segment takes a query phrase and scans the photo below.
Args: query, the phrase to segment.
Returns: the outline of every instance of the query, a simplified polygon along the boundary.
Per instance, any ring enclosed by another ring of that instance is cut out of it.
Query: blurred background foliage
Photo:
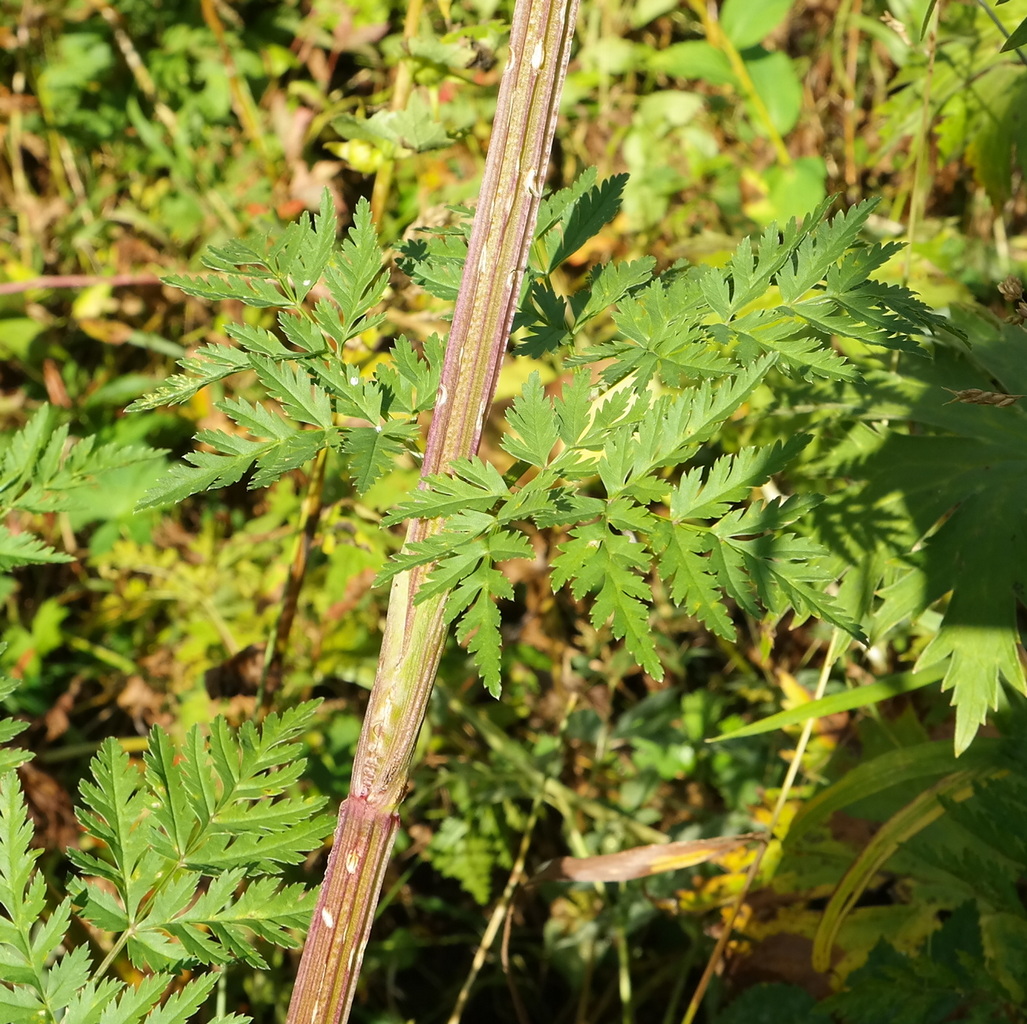
[[[435,6],[379,0],[0,0],[0,428],[13,432],[46,400],[77,435],[162,447],[179,456],[196,429],[222,427],[214,401],[249,387],[243,376],[173,412],[121,413],[199,342],[227,341],[223,326],[242,314],[231,302],[210,308],[160,284],[158,275],[194,271],[204,245],[282,226],[315,208],[326,185],[343,217],[367,194],[385,243],[450,221],[450,204],[474,203],[505,53],[510,0],[447,0]],[[586,167],[631,175],[619,219],[559,272],[568,293],[594,262],[652,254],[660,261],[723,262],[742,235],[811,209],[823,196],[882,197],[872,230],[910,244],[883,275],[910,283],[936,309],[963,309],[971,327],[1022,351],[1023,298],[998,286],[1027,267],[1027,73],[983,4],[915,0],[591,1],[585,2],[548,184],[567,185]],[[729,646],[661,597],[654,620],[669,678],[655,684],[567,598],[555,601],[540,578],[541,562],[515,569],[516,599],[505,607],[504,700],[487,699],[455,645],[443,663],[355,1019],[369,1023],[450,1021],[487,918],[530,828],[529,869],[556,855],[608,853],[641,843],[740,832],[767,822],[795,744],[796,727],[713,745],[710,737],[810,701],[831,639],[824,627],[735,618],[742,640]],[[704,1012],[708,1022],[1025,1020],[1023,763],[1002,737],[1022,735],[1023,713],[1004,701],[980,747],[954,762],[948,700],[934,686],[818,721],[786,819],[807,822],[767,857]],[[300,471],[263,493],[236,487],[167,512],[131,512],[164,465],[154,459],[105,476],[89,509],[23,522],[78,560],[26,569],[0,580],[7,646],[0,668],[21,682],[5,709],[28,720],[36,760],[22,770],[47,871],[57,886],[75,838],[71,798],[88,757],[107,735],[135,751],[154,722],[178,736],[219,709],[244,719],[280,608],[306,482]],[[719,865],[604,887],[550,883],[517,894],[509,943],[509,976],[533,1021],[679,1021],[753,851],[725,854]],[[337,799],[344,795],[387,596],[369,583],[401,538],[380,528],[381,515],[410,485],[415,468],[402,465],[359,502],[328,463],[326,501],[296,615],[279,702],[326,696],[321,727],[312,734],[311,785]],[[828,511],[853,507],[861,424],[917,420],[887,385],[896,367],[855,351],[880,387],[857,397],[799,382],[782,410],[758,393],[721,448],[811,429],[819,438],[783,488],[831,491]],[[830,663],[829,695],[907,672],[939,628],[945,593],[923,614],[893,601],[877,642]],[[394,271],[385,324],[357,340],[352,359],[379,361],[400,332],[417,341],[445,328],[439,305]],[[292,966],[281,953],[270,974],[232,972],[221,998],[260,1021],[283,1021]],[[818,968],[810,960],[834,887],[890,828],[898,854],[872,867]],[[495,950],[459,1012],[465,1021],[517,1019]],[[943,814],[901,832],[894,817],[927,787],[947,784]],[[1010,31],[1027,17],[1027,0],[1010,0],[991,11]],[[273,327],[273,312],[245,311],[256,326]],[[905,526],[907,548],[932,528]],[[513,388],[533,368],[514,365]]]

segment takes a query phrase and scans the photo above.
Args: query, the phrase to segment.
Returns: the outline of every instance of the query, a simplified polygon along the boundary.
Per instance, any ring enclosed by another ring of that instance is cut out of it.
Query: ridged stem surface
[[[446,472],[454,459],[475,455],[495,389],[519,297],[550,153],[577,14],[578,0],[518,0],[512,22],[509,60],[501,84],[495,121],[423,463],[422,475]],[[383,878],[398,825],[398,809],[406,787],[413,753],[446,639],[445,594],[416,604],[415,597],[431,567],[420,567],[394,578],[376,677],[355,756],[350,794],[342,805],[333,848],[304,950],[287,1024],[340,1024],[348,1018]],[[407,531],[406,544],[423,540],[442,527],[438,520],[414,520]]]

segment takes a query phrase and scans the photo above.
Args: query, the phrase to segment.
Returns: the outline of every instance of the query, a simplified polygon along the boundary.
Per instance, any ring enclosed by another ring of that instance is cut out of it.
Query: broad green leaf
[[[782,23],[789,13],[793,4],[793,0],[763,0],[755,4],[745,0],[725,0],[719,14],[720,26],[736,49],[745,50],[761,42]]]
[[[736,78],[726,54],[704,40],[689,40],[676,43],[654,53],[649,63],[651,70],[685,81],[700,79],[716,86],[736,85]]]
[[[787,135],[797,124],[803,105],[803,89],[792,60],[786,53],[780,51],[770,52],[757,52],[745,61],[746,70],[770,118],[772,127],[779,135]],[[754,104],[749,103],[749,117],[760,134],[770,134]],[[758,4],[751,4],[744,0],[737,0],[751,11],[763,10],[774,5],[772,0],[766,0]],[[819,202],[823,195],[822,189],[819,195],[815,193],[808,197],[809,201],[801,212],[805,213]]]
[[[833,532],[847,533],[871,551],[879,545],[892,556],[907,558],[907,568],[897,571],[876,616],[878,633],[906,616],[914,618],[949,594],[940,630],[919,658],[918,669],[940,663],[947,666],[943,688],[952,690],[957,713],[956,750],[964,750],[996,701],[1000,677],[1025,694],[1027,684],[1019,658],[1017,611],[1027,579],[1022,566],[1027,565],[1027,466],[1024,443],[1027,433],[1027,413],[1017,404],[1000,407],[953,401],[951,392],[977,388],[986,393],[1027,394],[1027,332],[1013,324],[1000,325],[957,312],[955,323],[970,335],[972,349],[936,346],[933,360],[909,361],[900,376],[879,371],[867,375],[867,386],[852,392],[860,415],[875,420],[886,407],[891,418],[919,423],[916,433],[853,431],[851,445],[841,446],[834,460],[849,475],[866,483],[830,507],[825,518]],[[892,516],[889,508],[900,501],[901,517]]]

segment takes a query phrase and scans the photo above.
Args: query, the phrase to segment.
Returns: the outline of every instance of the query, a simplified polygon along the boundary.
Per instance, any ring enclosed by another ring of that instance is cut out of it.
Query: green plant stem
[[[926,201],[925,164],[929,154],[930,146],[931,97],[937,49],[937,33],[939,21],[939,10],[937,6],[931,14],[930,27],[927,37],[928,64],[924,80],[924,87],[921,111],[921,129],[917,140],[910,200],[908,232],[909,243],[906,247],[902,284],[908,284],[912,270],[913,245],[920,216]]]
[[[713,974],[719,965],[732,935],[735,924],[750,890],[756,879],[769,846],[769,839],[773,837],[801,766],[803,757],[814,727],[815,719],[810,718],[805,723],[772,813],[768,828],[768,842],[760,845],[754,858],[748,869],[743,886],[732,906],[724,923],[721,934],[683,1018],[682,1024],[692,1024],[698,1011]],[[839,629],[834,629],[832,634],[819,677],[813,700],[822,699],[833,667],[845,646],[845,638]]]
[[[255,702],[254,715],[259,716],[266,698],[280,687],[283,678],[285,656],[311,551],[313,547],[323,507],[323,489],[328,450],[324,449],[317,455],[307,486],[300,513],[300,519],[288,576],[274,629],[266,651]]]
[[[372,218],[380,234],[395,174],[396,160],[395,155],[389,155],[382,163],[376,174],[371,197],[371,206]],[[404,110],[408,104],[413,87],[412,59],[408,55],[398,63],[390,108],[394,111]],[[409,0],[404,22],[403,38],[406,46],[417,34],[423,7],[423,0]]]
[[[474,984],[501,926],[505,924],[503,961],[505,969],[508,964],[506,957],[508,949],[509,923],[511,919],[513,902],[519,887],[526,878],[524,869],[534,831],[544,799],[544,787],[535,787],[535,792],[516,857],[502,894],[495,906],[473,960],[471,968],[462,986],[447,1024],[459,1024]],[[558,733],[559,740],[563,742],[571,715],[577,703],[577,694],[571,693],[563,713]],[[509,980],[509,970],[506,971]]]
[[[554,133],[576,19],[577,0],[521,0],[514,9],[509,62],[502,81],[493,132],[423,463],[423,475],[446,471],[454,459],[475,454],[494,391],[517,305]],[[338,1024],[347,1019],[383,878],[398,823],[397,811],[406,787],[410,764],[446,638],[445,595],[415,603],[416,596],[431,567],[419,567],[394,579],[377,673],[355,757],[350,792],[341,809],[334,846],[314,914],[289,1011],[288,1024]],[[440,528],[437,521],[415,520],[407,532],[408,545],[424,539]]]
[[[1010,35],[990,4],[985,0],[977,0],[978,4],[998,28],[1006,40],[1010,39]],[[1013,50],[1023,65],[1027,66],[1027,52],[1016,46]]]
[[[688,4],[700,19],[709,44],[724,53],[738,82],[767,133],[768,138],[782,167],[790,167],[793,161],[781,135],[777,130],[767,107],[753,81],[740,54],[721,27],[718,18],[710,13],[706,0],[688,0]]]

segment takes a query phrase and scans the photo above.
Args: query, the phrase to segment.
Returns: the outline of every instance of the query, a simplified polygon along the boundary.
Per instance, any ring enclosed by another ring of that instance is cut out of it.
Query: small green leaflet
[[[183,370],[129,408],[146,409],[189,400],[195,393],[240,371],[251,370],[275,405],[267,406],[235,396],[215,404],[240,430],[208,430],[197,433],[197,440],[213,450],[191,452],[143,497],[139,509],[179,502],[195,493],[236,483],[251,473],[249,487],[265,487],[328,449],[345,456],[349,473],[359,492],[364,493],[406,452],[416,448],[419,438],[415,417],[433,402],[442,360],[442,343],[432,338],[424,347],[426,362],[404,338],[397,343],[395,364],[380,363],[378,380],[338,357],[349,340],[381,323],[384,313],[374,313],[389,283],[367,201],[357,203],[353,224],[336,253],[334,208],[326,189],[319,216],[289,226],[278,241],[235,242],[209,251],[204,263],[223,277],[172,280],[187,293],[209,299],[234,298],[259,308],[280,307],[278,323],[285,341],[271,331],[246,324],[228,326],[227,331],[240,347],[207,346],[181,363]],[[328,293],[309,309],[304,300],[320,279]],[[343,419],[365,420],[368,425],[342,424]]]
[[[282,865],[299,863],[332,830],[333,817],[318,813],[325,800],[289,794],[305,768],[299,738],[309,729],[318,704],[314,702],[268,716],[260,730],[249,724],[233,735],[221,717],[213,721],[209,740],[192,728],[183,750],[175,750],[165,734],[154,728],[142,772],[113,738],[103,743],[82,786],[81,823],[92,842],[88,851],[69,849],[69,857],[83,876],[69,885],[70,898],[47,911],[45,881],[34,865],[39,852],[30,849],[32,829],[15,774],[0,772],[0,1019],[23,1024],[62,1020],[85,1024],[182,1024],[204,1003],[218,979],[217,971],[197,972],[198,965],[220,965],[241,961],[261,970],[268,966],[254,938],[289,948],[298,944],[295,933],[307,926],[315,899],[299,885],[281,883]],[[90,943],[67,941],[73,911],[102,931],[127,935],[127,951],[134,965],[154,971],[136,984],[98,976]],[[245,1024],[247,1017],[224,1015],[213,1019],[225,1024]],[[186,966],[193,976],[184,982],[177,975]]]
[[[614,637],[625,640],[627,647],[643,669],[656,678],[663,678],[663,669],[657,658],[648,620],[652,594],[644,578],[652,557],[640,543],[599,523],[572,529],[571,540],[563,544],[553,563],[552,583],[555,589],[570,583],[571,592],[579,599],[589,592],[597,596],[589,614],[594,626],[601,628],[610,618]]]
[[[92,492],[103,478],[103,474],[160,457],[165,451],[114,442],[101,444],[93,436],[70,441],[68,424],[58,424],[56,411],[44,403],[21,429],[0,438],[0,518],[16,511],[31,514],[80,511],[93,501]],[[27,532],[16,532],[0,524],[0,574],[23,565],[67,562],[74,560]]]

